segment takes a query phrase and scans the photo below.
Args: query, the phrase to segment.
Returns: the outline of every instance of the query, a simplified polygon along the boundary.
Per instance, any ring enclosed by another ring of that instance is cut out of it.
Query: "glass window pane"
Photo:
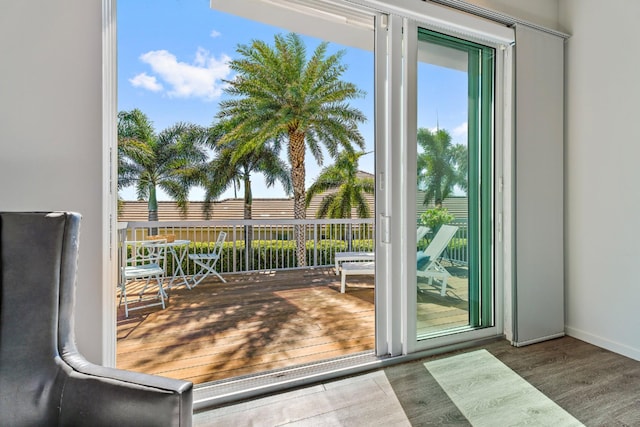
[[[417,339],[493,325],[493,313],[491,269],[492,145],[493,73],[493,49],[420,28],[418,35],[418,98],[416,230],[417,244]]]

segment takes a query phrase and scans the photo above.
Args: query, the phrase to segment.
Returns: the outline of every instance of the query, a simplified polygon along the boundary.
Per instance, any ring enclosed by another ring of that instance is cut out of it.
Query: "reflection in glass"
[[[417,245],[417,339],[492,325],[493,319],[490,242],[491,230],[491,171],[493,67],[493,49],[426,30],[420,29],[418,47],[418,99],[416,229]]]

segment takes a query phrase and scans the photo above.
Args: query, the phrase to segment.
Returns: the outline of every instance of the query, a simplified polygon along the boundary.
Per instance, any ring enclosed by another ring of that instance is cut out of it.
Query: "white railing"
[[[299,268],[296,256],[295,226],[304,226],[306,241],[306,267],[318,267],[334,265],[335,252],[354,251],[373,251],[374,243],[374,219],[310,219],[306,220],[266,219],[251,220],[172,221],[151,222],[147,221],[120,223],[120,243],[127,241],[145,240],[151,235],[172,235],[177,240],[189,240],[188,253],[206,252],[213,246],[220,231],[225,231],[227,236],[223,249],[223,254],[217,268],[220,273],[229,273],[255,271],[264,271]],[[193,264],[185,257],[182,266],[185,274],[190,275],[193,271]],[[174,260],[170,259],[168,267],[168,273],[175,271]],[[252,245],[247,245],[247,236]]]
[[[188,240],[188,253],[206,252],[213,247],[220,231],[225,231],[227,235],[223,250],[223,254],[217,268],[220,273],[233,273],[255,271],[267,271],[299,268],[296,256],[295,226],[304,226],[306,239],[306,267],[321,267],[334,266],[335,252],[354,251],[374,251],[374,219],[310,219],[304,220],[270,219],[251,220],[170,221],[159,221],[155,222],[143,221],[120,223],[120,249],[124,241],[146,240],[150,235],[173,235],[176,240]],[[456,263],[466,265],[468,261],[466,221],[454,223],[460,228],[443,254],[444,258]],[[193,274],[194,266],[185,255],[182,264],[182,269],[187,276]],[[172,274],[176,269],[175,260],[169,257],[167,273]],[[426,241],[418,242],[419,246],[428,244],[430,236],[426,236]],[[252,245],[247,245],[244,237],[248,237]]]

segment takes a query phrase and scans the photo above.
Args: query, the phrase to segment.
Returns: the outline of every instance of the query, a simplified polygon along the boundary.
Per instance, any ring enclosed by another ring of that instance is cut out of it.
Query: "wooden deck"
[[[189,380],[197,384],[324,360],[365,351],[372,351],[374,347],[374,302],[373,276],[349,276],[345,295],[340,293],[340,279],[331,269],[323,268],[247,274],[226,275],[227,284],[214,279],[202,283],[192,290],[182,287],[171,289],[168,308],[153,307],[132,312],[125,319],[123,307],[118,309],[117,342],[117,367],[130,370]],[[453,322],[466,322],[466,307],[460,310],[459,296],[453,288],[444,299],[435,290],[423,292],[419,298],[419,331],[424,333],[429,326],[440,329]]]
[[[468,271],[466,267],[456,267],[445,263],[446,268],[453,276],[448,279],[448,284],[446,296],[440,296],[440,287],[430,287],[426,279],[419,278],[420,288],[424,289],[418,293],[417,304],[417,336],[426,336],[449,329],[468,325],[469,321],[468,310]]]

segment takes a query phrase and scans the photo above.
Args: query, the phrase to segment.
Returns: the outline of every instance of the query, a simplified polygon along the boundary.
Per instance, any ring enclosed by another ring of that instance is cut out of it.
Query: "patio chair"
[[[337,252],[334,254],[335,268],[335,274],[339,276],[345,263],[350,263],[361,262],[371,266],[373,261],[375,260],[375,256],[374,252],[358,251],[360,252],[350,251],[345,252]],[[416,230],[416,241],[420,241],[430,231],[430,227],[420,226]],[[350,265],[351,271],[347,272],[346,275],[357,274],[352,271],[366,269],[366,267],[360,268],[356,265]],[[344,282],[345,275],[343,273],[342,281]],[[344,285],[342,287],[344,290]]]
[[[418,242],[425,237],[430,230],[430,228],[425,226],[418,226],[416,230],[416,242]]]
[[[160,305],[165,309],[165,298],[168,298],[163,285],[165,275],[166,255],[166,240],[161,239],[155,240],[124,242],[122,250],[127,252],[127,247],[131,245],[132,256],[127,259],[121,267],[120,297],[119,306],[124,302],[125,310],[125,317],[128,317],[129,311]],[[139,291],[137,301],[141,303],[145,292],[153,279],[153,283],[158,289],[157,295],[154,298],[154,302],[148,304],[129,307],[129,297],[127,294],[127,288],[135,282],[146,279],[146,282],[142,289]]]
[[[0,408],[0,424],[4,426],[192,426],[193,386],[191,382],[100,366],[88,362],[77,349],[74,331],[78,328],[91,331],[99,329],[93,321],[101,316],[93,312],[90,317],[74,322],[76,301],[75,296],[80,220],[80,215],[68,212],[0,212]],[[97,287],[101,275],[96,271],[96,281],[83,285]]]
[[[451,275],[442,265],[439,261],[444,251],[457,231],[459,227],[450,225],[442,225],[428,246],[422,251],[418,253],[417,262],[417,277],[428,278],[429,285],[433,285],[433,279],[438,279],[441,283],[441,296],[445,296],[447,288],[447,280]],[[420,285],[417,286],[420,290]]]
[[[189,257],[199,269],[192,277],[193,283],[192,287],[194,287],[210,275],[216,275],[222,282],[226,283],[226,280],[214,269],[221,255],[223,244],[226,238],[226,232],[220,232],[216,242],[212,250],[207,253],[198,253],[188,254]]]

